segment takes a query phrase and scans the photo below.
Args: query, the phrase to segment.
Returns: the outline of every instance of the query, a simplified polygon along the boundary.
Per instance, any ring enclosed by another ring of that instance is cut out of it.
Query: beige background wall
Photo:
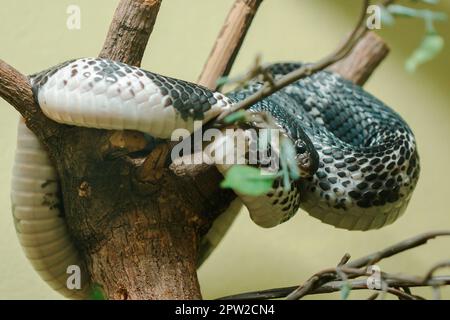
[[[423,27],[420,21],[402,20],[393,27],[381,31],[381,35],[388,41],[393,51],[366,86],[368,90],[396,109],[408,122],[415,132],[419,145],[422,164],[422,175],[408,210],[398,222],[381,230],[368,232],[351,232],[335,229],[316,220],[301,212],[288,223],[270,230],[258,229],[243,212],[221,245],[198,272],[204,296],[210,298],[250,290],[292,285],[302,282],[314,272],[325,267],[334,266],[346,251],[357,257],[417,233],[433,229],[450,228],[449,195],[450,174],[448,167],[450,156],[449,139],[450,93],[450,23],[436,25],[447,41],[445,52],[432,62],[424,66],[413,76],[403,70],[403,61],[421,40]],[[0,0],[0,57],[25,73],[36,72],[70,58],[84,56],[95,56],[99,51],[118,0]],[[233,71],[239,73],[245,71],[257,53],[262,53],[264,61],[295,60],[312,61],[331,51],[353,24],[359,8],[355,0],[265,0],[244,44]],[[164,0],[157,23],[142,65],[146,69],[178,78],[195,81],[233,0]],[[9,189],[18,115],[9,105],[0,99],[0,299],[52,299],[61,298],[43,283],[25,259],[17,242],[10,212]],[[405,253],[380,265],[384,271],[406,271],[420,275],[427,271],[428,267],[440,259],[449,258],[450,239],[434,240],[429,246]],[[80,5],[82,23],[80,31],[69,31],[66,27],[66,9],[69,4]],[[450,1],[443,0],[440,8],[450,13]],[[351,294],[355,299],[369,296],[368,292]],[[426,289],[416,292],[430,297],[430,291]],[[446,289],[443,296],[450,299],[450,289]],[[339,298],[332,295],[325,298]]]

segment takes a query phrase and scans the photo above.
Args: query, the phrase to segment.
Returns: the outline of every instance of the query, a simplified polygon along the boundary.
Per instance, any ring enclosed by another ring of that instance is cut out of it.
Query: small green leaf
[[[103,289],[100,284],[95,283],[91,285],[91,286],[89,294],[89,299],[92,300],[107,300],[107,299],[104,293]]]
[[[444,45],[444,39],[439,35],[435,33],[428,33],[424,38],[419,46],[407,60],[405,64],[405,67],[408,72],[412,72],[416,71],[417,67],[422,64],[431,60],[436,56],[437,56],[442,49]]]
[[[231,124],[236,122],[245,120],[246,116],[246,111],[244,110],[240,110],[236,112],[234,112],[224,118],[224,123],[227,124]]]
[[[381,21],[382,25],[393,26],[395,23],[395,19],[394,17],[385,6],[380,6],[381,16]]]
[[[257,168],[252,167],[243,165],[233,165],[230,169],[226,174],[225,178],[222,182],[221,185],[222,188],[231,188],[236,191],[248,195],[253,196],[257,196],[265,194],[271,189],[273,182],[277,175],[266,174],[262,174],[261,170]]]
[[[422,2],[428,4],[438,4],[440,0],[411,0],[414,2]]]
[[[341,300],[347,300],[350,294],[352,288],[350,284],[347,282],[345,282],[342,286],[340,292],[340,293]]]
[[[416,9],[400,5],[391,4],[387,8],[389,13],[395,16],[413,18],[419,18],[427,20],[438,21],[444,21],[447,19],[447,15],[443,12],[433,11],[426,9]]]
[[[422,10],[419,10],[405,6],[392,4],[387,7],[388,12],[393,15],[403,17],[417,17],[421,18],[422,16]]]

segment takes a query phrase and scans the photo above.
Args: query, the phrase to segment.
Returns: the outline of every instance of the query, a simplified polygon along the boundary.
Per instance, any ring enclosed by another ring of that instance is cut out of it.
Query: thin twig
[[[450,260],[446,260],[438,263],[431,268],[424,278],[423,282],[425,283],[429,281],[430,278],[432,278],[434,273],[439,269],[447,267],[450,267]]]
[[[383,259],[388,258],[392,256],[402,252],[416,247],[422,245],[426,243],[431,239],[442,236],[450,236],[450,230],[442,230],[438,231],[434,231],[421,234],[411,238],[407,239],[385,249],[378,251],[356,260],[347,264],[347,266],[356,268],[374,264],[378,262]]]
[[[295,286],[291,286],[289,287],[284,287],[265,290],[244,293],[222,297],[218,300],[253,300],[276,299],[283,298],[299,287]],[[367,286],[366,279],[354,279],[356,280],[340,281],[334,281],[328,282],[322,286],[309,292],[308,295],[324,294],[329,293],[338,292],[347,281],[352,288],[352,290],[368,290]],[[386,282],[390,287],[407,286],[411,288],[416,287],[430,287],[432,283],[442,283],[442,285],[450,285],[450,276],[435,276],[430,279],[428,283],[411,283],[387,279]]]
[[[446,236],[450,235],[450,231],[444,230],[429,232],[404,240],[396,244],[348,263],[349,255],[344,255],[337,267],[325,269],[316,273],[303,284],[299,286],[286,287],[246,293],[224,297],[219,299],[272,299],[285,297],[290,300],[299,299],[307,295],[313,294],[328,293],[338,291],[345,285],[349,285],[353,290],[368,289],[367,278],[363,279],[349,280],[367,275],[366,267],[383,259],[391,257],[407,250],[415,248],[425,243],[429,240],[441,236]],[[439,286],[450,284],[450,276],[433,276],[434,272],[439,269],[450,265],[450,261],[443,261],[433,266],[427,273],[425,277],[393,274],[383,272],[381,275],[384,291],[395,295],[403,299],[423,299],[422,297],[412,294],[409,288],[416,287],[431,286],[436,291]],[[403,291],[394,288],[404,288]]]
[[[367,8],[370,2],[369,0],[364,0],[363,10],[362,10],[356,26],[348,38],[332,53],[323,58],[317,62],[312,64],[307,64],[276,80],[273,84],[265,83],[260,90],[249,96],[218,116],[215,121],[218,122],[222,121],[225,117],[234,112],[241,109],[246,109],[258,101],[268,96],[292,83],[308,76],[314,73],[324,69],[345,57],[352,49],[357,42],[367,31],[365,20]]]

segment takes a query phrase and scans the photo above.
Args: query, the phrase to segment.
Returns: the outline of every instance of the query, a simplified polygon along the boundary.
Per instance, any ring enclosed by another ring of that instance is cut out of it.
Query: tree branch
[[[374,264],[385,258],[389,258],[400,253],[417,247],[423,244],[426,244],[428,240],[443,236],[450,236],[450,230],[429,232],[407,239],[381,250],[358,259],[350,263],[339,263],[338,267],[325,269],[316,273],[300,286],[293,286],[238,294],[224,297],[219,299],[233,300],[242,299],[248,300],[273,299],[286,297],[288,299],[300,299],[307,295],[329,293],[342,290],[343,286],[349,286],[351,290],[368,289],[367,278],[354,280],[348,279],[372,275],[367,272],[366,267]],[[386,273],[381,274],[382,283],[387,286],[384,290],[403,299],[415,299],[422,298],[409,293],[400,291],[395,288],[431,287],[435,288],[445,285],[450,285],[450,276],[439,276],[433,277],[433,273],[438,269],[450,266],[450,261],[443,261],[431,267],[424,277],[411,276]],[[346,254],[343,261],[347,260],[349,256]]]
[[[103,48],[98,57],[106,58],[136,66],[140,66],[141,61],[149,38],[152,32],[162,0],[121,0],[116,10],[107,36]]]
[[[45,146],[47,138],[56,135],[60,126],[55,122],[45,116],[34,100],[30,83],[28,77],[24,75],[8,64],[0,59],[0,96],[17,110],[24,118],[28,127],[42,140]]]
[[[198,84],[205,86],[214,90],[217,86],[216,82],[218,78],[228,75],[247,33],[247,32],[260,5],[263,0],[236,0],[231,9],[221,30],[208,59],[205,64],[202,72],[198,80]]]
[[[368,32],[355,46],[347,57],[335,63],[328,68],[328,70],[338,73],[345,78],[361,86],[365,83],[373,72],[389,53],[389,48],[387,45],[379,36],[372,32]]]
[[[405,240],[398,243],[394,245],[361,258],[347,264],[348,267],[357,268],[373,264],[397,254],[410,249],[427,243],[431,239],[442,236],[450,236],[450,230],[443,230],[441,231],[435,231],[422,234]]]
[[[220,298],[217,300],[253,300],[276,299],[285,297],[297,288],[297,286],[290,286],[292,287],[287,287],[265,290],[233,295]],[[342,281],[330,281],[318,288],[309,292],[308,295],[326,294],[340,291],[343,285],[349,284],[352,290],[368,290],[366,279],[354,279],[356,280]],[[403,280],[389,279],[385,280],[389,287],[405,287],[409,288],[422,287],[429,287],[437,283],[444,285],[450,285],[450,276],[436,276],[429,279],[427,283],[408,282]]]
[[[263,99],[268,96],[292,83],[308,76],[316,72],[324,69],[348,55],[358,41],[363,37],[367,30],[365,18],[366,16],[366,12],[370,2],[369,0],[364,0],[358,21],[355,27],[348,38],[332,53],[321,59],[315,63],[303,65],[298,69],[293,71],[277,80],[270,82],[266,82],[261,89],[236,104],[231,108],[219,115],[215,120],[215,122],[220,122],[227,116],[232,113],[242,109],[246,109],[258,101]]]

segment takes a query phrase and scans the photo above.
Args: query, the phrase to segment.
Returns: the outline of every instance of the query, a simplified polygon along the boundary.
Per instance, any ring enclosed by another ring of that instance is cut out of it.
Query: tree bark
[[[131,65],[140,66],[141,61],[148,41],[153,29],[162,0],[121,0],[116,10],[107,36],[103,48],[98,57],[106,58],[117,61],[121,61]]]
[[[331,71],[337,72],[345,78],[359,85],[364,85],[371,75],[388,54],[389,52],[389,48],[382,38],[377,35],[373,32],[368,32],[356,45],[350,54],[345,58],[339,61],[328,68]]]
[[[219,77],[228,75],[236,57],[244,40],[248,30],[259,7],[263,0],[236,0],[228,15],[222,28],[218,36],[208,59],[198,80],[198,83],[211,89],[217,88],[216,82]]]

